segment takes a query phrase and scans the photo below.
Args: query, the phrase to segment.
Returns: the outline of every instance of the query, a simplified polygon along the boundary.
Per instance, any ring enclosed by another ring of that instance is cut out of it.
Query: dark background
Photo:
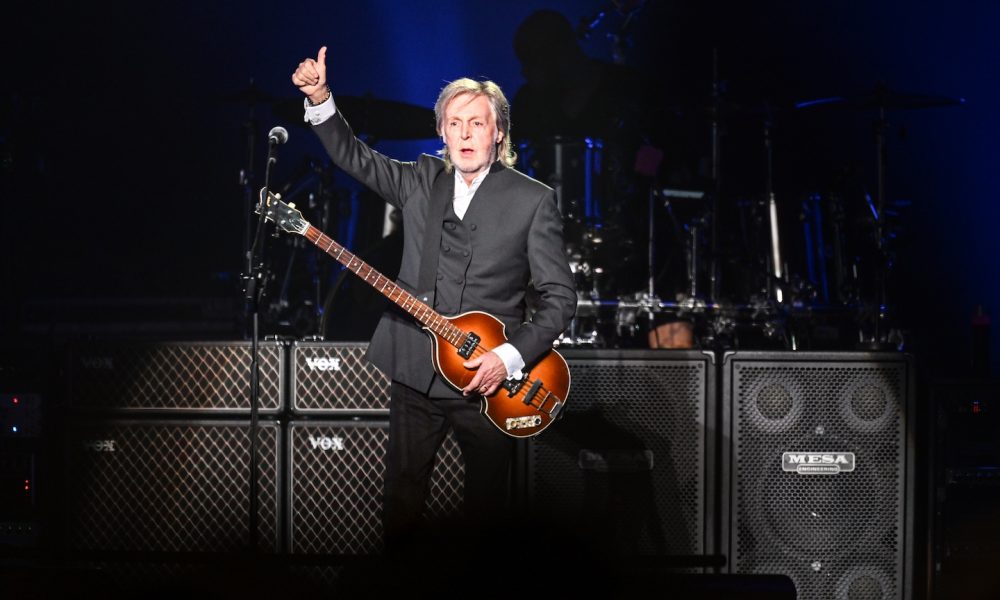
[[[245,202],[238,174],[247,164],[247,105],[236,96],[250,84],[277,100],[298,97],[288,78],[300,60],[327,44],[330,79],[335,95],[366,95],[430,107],[443,83],[464,75],[493,78],[512,96],[523,81],[511,44],[516,25],[538,8],[558,9],[574,24],[605,7],[602,2],[497,3],[375,1],[360,3],[179,2],[154,4],[117,2],[87,4],[38,2],[8,12],[3,39],[0,97],[2,304],[5,335],[23,331],[33,301],[138,298],[239,298]],[[650,0],[633,18],[626,61],[656,83],[656,101],[680,108],[668,112],[696,137],[683,161],[701,161],[708,135],[697,107],[709,101],[713,48],[718,49],[719,71],[728,98],[746,105],[786,107],[801,99],[865,94],[880,82],[902,91],[965,98],[964,106],[890,112],[888,200],[910,202],[902,214],[893,297],[896,315],[925,375],[964,375],[970,362],[970,318],[979,304],[988,312],[1000,306],[997,272],[997,120],[1000,5],[984,0],[913,2],[669,2]],[[786,212],[808,193],[830,191],[837,173],[850,172],[872,193],[875,185],[874,112],[860,110],[795,113],[775,118],[775,189]],[[727,195],[722,210],[763,190],[760,132],[752,122],[731,123],[723,139]],[[324,160],[316,137],[275,112],[270,101],[254,104],[256,185],[262,182],[264,139],[269,128],[282,123],[291,131],[273,180],[283,186],[307,160]],[[612,5],[609,14],[581,44],[589,56],[610,61],[607,33],[622,24]],[[379,143],[379,149],[405,160],[438,147],[432,141]]]

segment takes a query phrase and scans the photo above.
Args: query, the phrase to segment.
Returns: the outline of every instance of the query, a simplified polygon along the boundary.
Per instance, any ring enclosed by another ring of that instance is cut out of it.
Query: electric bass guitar
[[[431,358],[434,369],[452,386],[461,391],[473,378],[476,371],[463,366],[463,362],[486,353],[507,341],[504,323],[486,312],[473,311],[450,317],[442,316],[306,221],[294,205],[284,203],[278,196],[268,193],[266,200],[261,189],[261,201],[256,212],[264,211],[264,216],[286,232],[299,234],[331,256],[417,320],[431,339]],[[502,432],[513,437],[529,437],[542,433],[564,410],[570,386],[570,375],[567,363],[557,351],[549,350],[536,362],[522,370],[522,378],[508,378],[490,396],[482,396],[481,412]]]

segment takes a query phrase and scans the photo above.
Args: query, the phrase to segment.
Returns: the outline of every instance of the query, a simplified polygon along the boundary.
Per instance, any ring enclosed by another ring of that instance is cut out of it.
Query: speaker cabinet
[[[974,600],[997,597],[996,573],[1000,562],[1000,468],[1000,380],[966,380],[936,381],[931,384],[929,397],[934,416],[931,427],[933,454],[930,476],[932,494],[930,498],[931,515],[930,544],[932,567],[930,571],[932,598],[959,598]]]
[[[723,538],[728,550],[730,572],[785,574],[794,581],[800,600],[897,599],[912,597],[913,458],[913,374],[909,356],[893,353],[737,352],[724,355],[723,366]]]
[[[80,344],[71,350],[69,369],[69,401],[76,410],[131,414],[165,413],[170,414],[236,415],[250,413],[250,381],[251,347],[250,342],[109,342]],[[265,342],[260,345],[260,414],[273,415],[282,410],[285,348],[280,342]]]
[[[571,387],[562,418],[541,434],[528,440],[525,497],[529,514],[545,516],[553,525],[570,530],[600,550],[614,555],[697,556],[712,553],[714,478],[714,429],[706,426],[714,421],[715,363],[713,354],[678,350],[564,350],[571,372]]]
[[[360,343],[296,342],[292,347],[292,384],[292,411],[298,415],[388,415],[389,379],[363,358],[369,344]]]
[[[64,511],[67,548],[79,551],[198,553],[239,551],[249,547],[249,480],[250,450],[249,423],[237,422],[110,420],[70,425],[67,437],[69,441]],[[275,423],[260,423],[258,486],[259,532],[258,549],[274,553],[279,549],[280,483],[279,455],[280,430]]]
[[[344,555],[365,555],[378,552],[382,546],[382,506],[385,452],[388,438],[388,421],[311,421],[291,423],[288,428],[289,508],[289,552],[293,554]],[[449,432],[436,457],[425,515],[436,518],[459,514],[463,497],[464,465],[454,434]]]

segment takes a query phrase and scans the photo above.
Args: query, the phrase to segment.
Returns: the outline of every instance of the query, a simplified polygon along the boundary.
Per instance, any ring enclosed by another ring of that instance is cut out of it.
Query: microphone
[[[280,126],[276,126],[269,131],[268,136],[268,141],[270,145],[278,145],[286,143],[289,137],[286,129]]]
[[[276,126],[269,131],[268,136],[268,166],[269,166],[277,161],[276,152],[276,147],[288,141],[288,133],[286,129],[280,126]]]

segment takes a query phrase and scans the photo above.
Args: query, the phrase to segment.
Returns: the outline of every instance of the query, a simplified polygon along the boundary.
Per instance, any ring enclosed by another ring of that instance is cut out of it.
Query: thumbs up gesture
[[[328,93],[326,71],[326,53],[327,47],[323,46],[319,51],[315,59],[307,58],[299,64],[291,78],[293,83],[309,98],[311,103],[318,104],[325,100]]]

